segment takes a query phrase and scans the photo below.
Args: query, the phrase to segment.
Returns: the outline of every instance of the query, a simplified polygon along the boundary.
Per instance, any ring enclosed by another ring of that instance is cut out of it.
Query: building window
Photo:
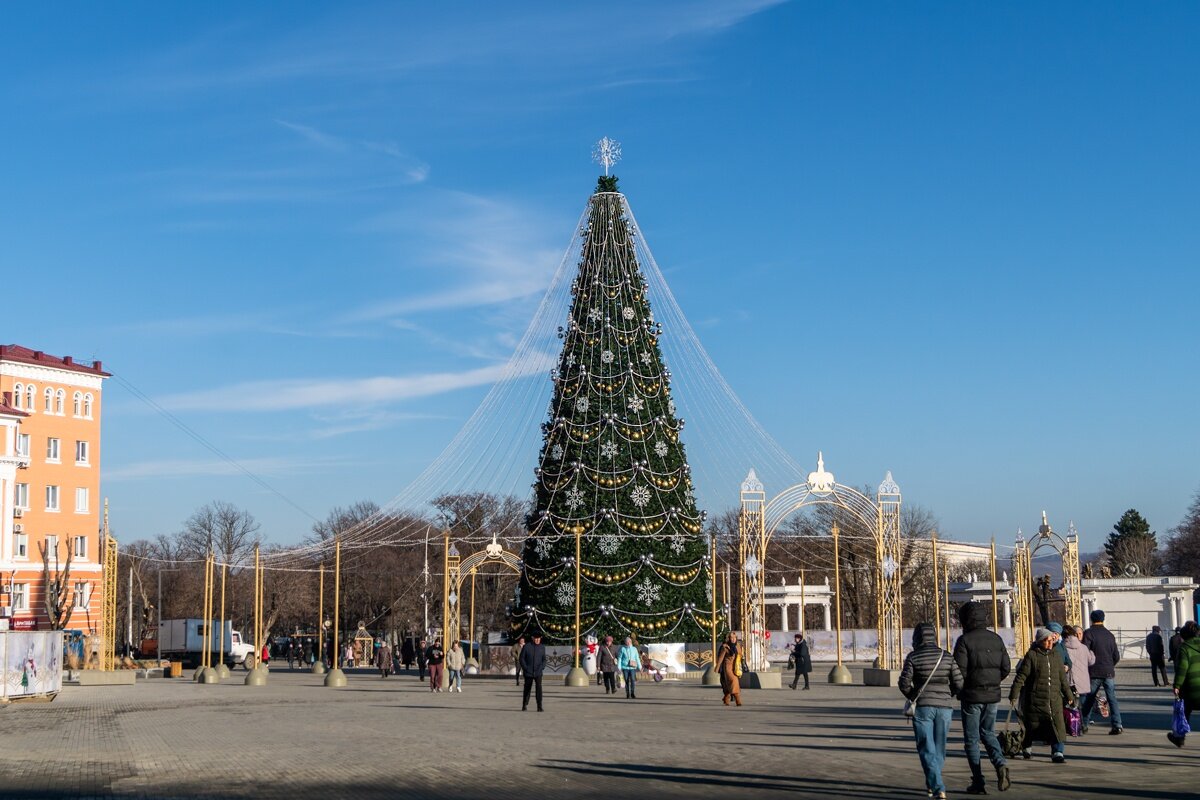
[[[51,534],[46,536],[43,542],[43,546],[46,552],[52,561],[57,564],[58,560],[58,535]]]
[[[48,387],[44,391],[44,411],[49,414],[53,412],[54,396],[54,392],[52,388]]]
[[[14,611],[20,611],[24,612],[29,610],[29,585],[25,583],[16,583],[12,585],[12,602]]]
[[[77,610],[86,610],[90,604],[92,585],[90,582],[83,581],[75,583],[74,590],[74,608]]]
[[[83,400],[83,416],[88,419],[92,418],[93,395],[89,393],[85,393]]]
[[[88,557],[88,536],[76,536],[74,539],[74,558],[82,560],[86,560]]]
[[[61,389],[58,389],[55,398],[55,413],[58,415],[64,415],[65,401],[65,390]]]
[[[36,387],[31,384],[26,387],[26,395],[25,410],[31,414],[35,412],[35,405]]]
[[[21,383],[15,383],[13,391],[13,407],[19,410],[24,408],[24,385]]]
[[[75,460],[77,465],[89,465],[89,442],[82,440],[76,440],[76,447]]]
[[[27,510],[30,508],[29,503],[29,483],[16,483],[14,494],[14,506],[23,510]]]
[[[80,487],[75,489],[75,513],[87,513],[89,510],[89,489],[84,487]]]
[[[18,434],[16,442],[17,446],[17,455],[20,457],[29,458],[30,454],[31,440],[31,434]]]
[[[24,560],[28,560],[28,535],[21,532],[14,532],[14,546],[13,548],[14,558]]]
[[[54,437],[47,437],[47,443],[46,458],[48,462],[59,463],[61,454],[60,451],[61,439]]]
[[[47,485],[45,491],[46,511],[51,512],[57,512],[60,510],[59,491],[59,486],[53,485]]]
[[[82,394],[76,390],[73,395],[73,417],[80,417],[82,413]]]

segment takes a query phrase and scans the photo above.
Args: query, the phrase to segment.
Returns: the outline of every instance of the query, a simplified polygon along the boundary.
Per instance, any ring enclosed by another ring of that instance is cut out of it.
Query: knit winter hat
[[[1091,623],[1103,623],[1105,619],[1105,611],[1098,609],[1091,611],[1090,618]]]
[[[1063,632],[1063,628],[1061,624],[1056,622],[1052,622],[1047,625],[1047,629],[1053,633],[1061,635]]]
[[[1052,635],[1050,631],[1045,628],[1039,628],[1036,630],[1035,637],[1035,642],[1039,643],[1052,637]]]

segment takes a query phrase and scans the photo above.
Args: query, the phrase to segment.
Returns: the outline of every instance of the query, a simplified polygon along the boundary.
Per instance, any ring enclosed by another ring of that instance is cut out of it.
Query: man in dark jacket
[[[1174,632],[1168,643],[1169,653],[1169,658],[1172,663],[1173,676],[1178,670],[1182,644],[1182,627],[1177,627]]]
[[[804,683],[803,690],[809,690],[809,675],[812,670],[811,657],[807,643],[802,633],[795,634],[792,656],[795,670],[793,681],[790,686],[792,690],[796,689],[798,681],[802,678]]]
[[[1155,625],[1146,638],[1146,649],[1150,664],[1154,686],[1160,686],[1159,677],[1161,672],[1163,686],[1170,686],[1167,676],[1165,665],[1166,661],[1166,650],[1160,626]]]
[[[1083,730],[1087,731],[1091,721],[1091,716],[1098,698],[1098,689],[1102,686],[1109,703],[1111,726],[1110,735],[1120,735],[1123,731],[1118,701],[1115,691],[1115,668],[1120,659],[1120,653],[1114,636],[1104,625],[1105,614],[1103,610],[1093,610],[1090,616],[1091,626],[1083,633],[1082,642],[1095,655],[1095,661],[1089,668],[1090,692],[1081,710],[1083,721]]]
[[[1005,644],[999,635],[987,629],[987,610],[981,603],[971,601],[960,607],[958,617],[964,632],[958,639],[954,651],[954,659],[963,677],[963,687],[958,696],[960,704],[965,749],[972,775],[971,783],[965,791],[969,794],[987,794],[981,764],[980,743],[982,739],[987,755],[997,774],[998,787],[1002,792],[1010,787],[1009,771],[995,729],[997,706],[1001,699],[1001,684],[1010,672],[1010,661]]]
[[[524,684],[522,710],[526,712],[532,689],[536,688],[536,695],[537,711],[543,712],[543,695],[542,682],[546,660],[546,650],[542,642],[541,632],[535,632],[532,636],[532,641],[525,644],[521,651],[519,659],[520,669],[524,676]]]

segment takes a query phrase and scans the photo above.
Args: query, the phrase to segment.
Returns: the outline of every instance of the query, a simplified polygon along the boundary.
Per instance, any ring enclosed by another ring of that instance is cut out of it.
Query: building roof
[[[23,418],[29,416],[29,414],[21,410],[15,408],[0,400],[0,416],[8,417]],[[5,393],[4,398],[5,401],[9,400],[8,393]]]
[[[0,345],[0,362],[8,362],[29,364],[43,366],[51,368],[109,377],[111,373],[103,372],[101,361],[97,360],[88,365],[84,362],[75,362],[71,356],[60,357],[51,355],[41,351],[14,344]]]

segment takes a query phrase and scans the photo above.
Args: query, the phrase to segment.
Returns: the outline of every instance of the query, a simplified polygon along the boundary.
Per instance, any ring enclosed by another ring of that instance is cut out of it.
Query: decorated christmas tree
[[[559,330],[564,345],[552,377],[554,389],[536,476],[534,508],[528,519],[522,571],[512,614],[513,635],[541,632],[551,643],[574,641],[577,581],[581,635],[633,635],[642,641],[695,642],[710,639],[711,580],[708,539],[703,530],[704,515],[697,508],[681,434],[684,424],[670,395],[670,377],[658,341],[662,328],[654,319],[646,296],[647,284],[639,265],[624,197],[618,192],[616,176],[604,175],[590,201],[568,319]]]

